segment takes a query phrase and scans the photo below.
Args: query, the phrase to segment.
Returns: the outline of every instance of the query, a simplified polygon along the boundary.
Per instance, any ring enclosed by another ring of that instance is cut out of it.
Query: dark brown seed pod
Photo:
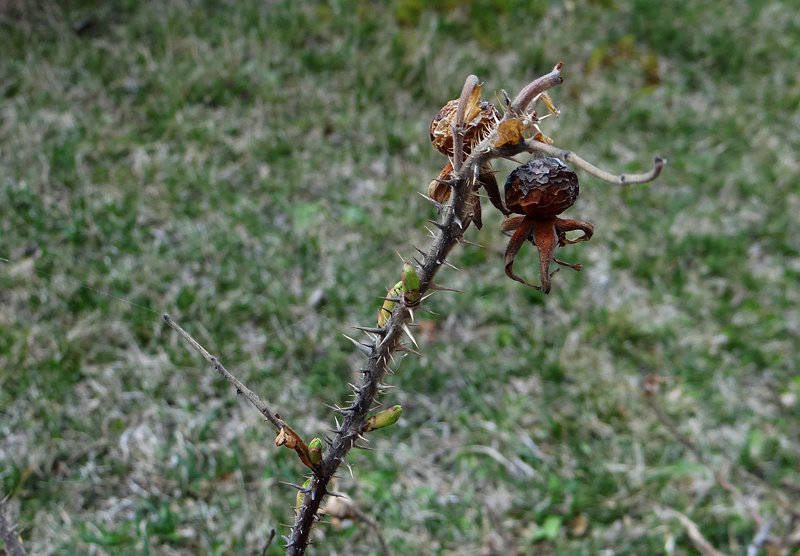
[[[505,185],[505,200],[506,206],[511,212],[536,217],[551,217],[560,214],[574,204],[579,194],[579,185],[576,173],[570,169],[557,158],[539,158],[519,166],[510,173]]]

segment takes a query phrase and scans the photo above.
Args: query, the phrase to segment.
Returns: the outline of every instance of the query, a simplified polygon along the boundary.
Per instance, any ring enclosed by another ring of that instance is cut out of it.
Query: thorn
[[[412,354],[416,355],[423,358],[423,354],[406,346],[400,346],[399,348],[398,346],[398,351],[406,352]]]
[[[429,219],[427,221],[443,231],[447,228],[447,225],[443,223]]]
[[[339,422],[337,417],[335,415],[334,418],[336,425],[337,429],[341,429],[341,425]],[[341,434],[338,432],[334,431],[336,435],[337,434]]]
[[[459,229],[463,231],[464,229],[463,223],[459,217],[455,214],[453,214],[453,219],[456,224],[459,228]]]
[[[480,244],[467,240],[462,237],[458,238],[457,239],[458,243],[470,245],[480,248],[484,248],[484,246]]]
[[[354,475],[352,469],[352,468],[348,462],[347,461],[343,461],[342,464],[346,466],[349,472],[352,479],[354,479]]]
[[[356,435],[358,439],[363,441],[369,443],[369,440],[361,434],[360,433]],[[355,444],[354,445],[355,447]]]
[[[293,483],[282,481],[276,481],[280,484],[294,488],[305,493],[309,492],[310,488],[299,485]]]
[[[445,287],[435,283],[431,282],[427,288],[438,291],[448,291],[452,292],[463,293],[463,290]],[[424,300],[432,294],[430,294],[423,299]]]
[[[411,246],[419,253],[424,257],[425,255],[426,257],[426,252],[421,249],[415,245],[412,244]]]
[[[372,357],[374,354],[374,347],[370,345],[361,343],[354,339],[344,334],[342,335],[352,342],[358,349],[362,353],[368,357]]]
[[[384,335],[386,332],[384,329],[376,327],[364,327],[355,325],[350,327],[370,334]]]
[[[379,390],[383,391],[397,388],[397,386],[393,385],[389,385],[384,383],[380,383],[378,386]]]
[[[323,404],[327,407],[336,413],[340,414],[341,415],[345,415],[351,412],[353,410],[349,410],[346,408],[342,408],[338,406],[334,406],[327,404]],[[338,422],[337,425],[338,427]]]
[[[446,206],[432,198],[422,193],[418,192],[418,194],[433,204],[437,209],[440,212],[444,210]]]
[[[425,227],[428,232],[431,237],[431,238],[435,239],[436,235],[435,232],[426,226]]]
[[[413,261],[418,265],[416,266],[422,267],[423,265],[422,261],[420,261],[417,257],[413,257]]]
[[[356,372],[359,372],[363,374],[364,375],[370,374],[370,369],[360,369]]]
[[[353,445],[353,449],[354,448],[366,451],[376,451],[376,449],[371,447],[369,447],[354,443]]]
[[[348,382],[348,384],[353,390],[356,394],[359,394],[362,390],[363,388]]]
[[[338,498],[348,498],[347,496],[341,493],[336,492],[332,491],[327,491],[327,489],[325,495]]]
[[[403,324],[402,329],[403,327],[403,330],[412,342],[417,348],[419,348],[418,344],[410,330],[408,326],[409,325]]]
[[[443,264],[457,271],[459,271],[461,270],[445,259],[441,259],[440,264]]]

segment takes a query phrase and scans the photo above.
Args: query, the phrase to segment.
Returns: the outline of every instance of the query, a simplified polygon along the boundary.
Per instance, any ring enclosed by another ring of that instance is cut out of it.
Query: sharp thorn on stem
[[[409,325],[403,324],[403,330],[408,337],[417,348],[419,348],[418,344],[410,330],[408,326]]]
[[[419,356],[419,357],[423,357],[423,354],[406,346],[402,346],[398,348],[398,351],[400,351]]]
[[[482,245],[463,238],[463,236],[457,239],[458,243],[474,246],[480,248],[484,248],[486,247]]]
[[[362,331],[369,334],[385,335],[386,331],[382,328],[374,327],[370,327],[354,325],[351,328]]]
[[[460,269],[455,266],[446,259],[441,259],[441,264],[443,264],[457,271],[460,271]]]
[[[352,342],[361,353],[368,357],[372,357],[374,354],[374,348],[372,345],[364,344],[348,336],[343,334],[343,336]]]
[[[463,290],[442,286],[434,282],[431,282],[428,287],[433,290],[440,291],[447,291],[452,292],[463,293]],[[423,300],[433,294],[432,293],[427,295]]]

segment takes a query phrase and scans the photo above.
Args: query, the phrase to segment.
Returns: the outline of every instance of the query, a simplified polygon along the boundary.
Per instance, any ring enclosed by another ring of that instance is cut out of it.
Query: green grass
[[[0,16],[0,250],[0,329],[0,490],[11,494],[26,547],[35,554],[251,554],[259,552],[271,528],[291,520],[294,492],[278,483],[302,481],[303,468],[291,452],[274,448],[271,431],[158,317],[168,311],[307,437],[323,434],[334,422],[324,403],[343,403],[360,361],[343,335],[351,324],[372,324],[383,293],[399,278],[399,258],[426,244],[425,220],[437,216],[419,195],[446,161],[428,145],[429,120],[473,72],[485,82],[484,98],[516,89],[563,60],[565,83],[551,92],[563,115],[542,125],[556,142],[613,171],[640,171],[659,153],[670,161],[657,183],[620,190],[582,175],[582,196],[568,215],[595,223],[593,241],[566,249],[560,258],[583,264],[583,272],[560,271],[547,298],[504,277],[499,213],[484,208],[484,229],[467,235],[485,247],[460,246],[437,281],[465,292],[433,296],[418,339],[425,358],[403,358],[383,402],[405,407],[400,424],[374,434],[375,452],[356,453],[336,485],[379,522],[384,535],[397,554],[616,554],[697,553],[679,521],[661,518],[664,507],[684,512],[719,550],[741,554],[758,529],[746,511],[661,424],[643,398],[642,380],[654,371],[665,379],[659,403],[684,433],[781,533],[788,517],[764,483],[797,502],[800,497],[799,219],[800,84],[794,59],[800,46],[800,18],[787,2],[673,4],[648,1],[572,2],[387,2],[117,2],[5,3]],[[372,554],[378,546],[369,530],[347,523],[318,525],[312,553]],[[522,276],[536,276],[536,253],[529,245],[514,267]]]

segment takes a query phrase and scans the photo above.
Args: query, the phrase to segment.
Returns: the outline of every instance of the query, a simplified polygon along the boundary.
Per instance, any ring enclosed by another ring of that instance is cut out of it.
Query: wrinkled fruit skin
[[[452,157],[454,152],[454,144],[452,132],[452,127],[457,111],[459,100],[455,99],[449,101],[436,115],[433,119],[430,126],[430,138],[434,147],[447,156]],[[478,113],[472,120],[465,122],[464,143],[464,153],[468,155],[471,151],[472,147],[481,141],[497,124],[501,120],[501,115],[493,105],[487,102],[480,102]]]
[[[574,204],[579,194],[579,187],[577,175],[559,160],[555,158],[534,159],[512,171],[505,184],[505,201],[507,209],[514,213],[537,217],[551,217],[560,214]]]

